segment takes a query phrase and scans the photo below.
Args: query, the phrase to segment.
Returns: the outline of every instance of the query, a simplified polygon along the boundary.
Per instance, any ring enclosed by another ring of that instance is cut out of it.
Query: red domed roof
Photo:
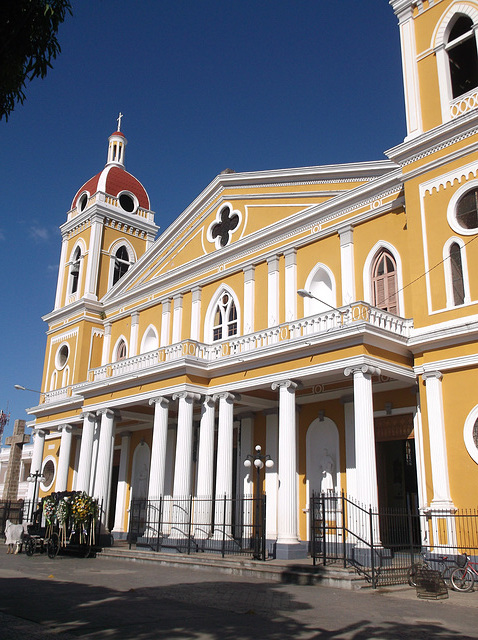
[[[92,195],[99,191],[103,192],[116,198],[120,192],[125,191],[131,192],[137,198],[140,207],[149,210],[150,208],[150,203],[148,195],[142,184],[133,176],[123,168],[115,165],[109,164],[102,171],[89,180],[78,190],[73,199],[71,208],[76,207],[78,198],[81,193],[85,191]],[[113,135],[123,135],[121,132],[117,132]]]

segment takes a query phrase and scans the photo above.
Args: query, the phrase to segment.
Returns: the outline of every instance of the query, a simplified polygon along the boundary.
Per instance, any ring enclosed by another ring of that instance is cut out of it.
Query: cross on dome
[[[119,115],[117,119],[117,130],[118,132],[121,131],[121,120],[123,116],[124,115],[120,112],[119,111]]]

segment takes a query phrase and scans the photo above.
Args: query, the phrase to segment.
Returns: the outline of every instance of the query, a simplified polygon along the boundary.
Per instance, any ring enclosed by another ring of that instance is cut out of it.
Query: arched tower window
[[[456,20],[449,34],[446,46],[449,64],[452,93],[453,98],[457,98],[478,86],[478,60],[476,40],[473,28],[473,22],[469,16],[459,15]]]
[[[453,242],[450,246],[449,250],[450,262],[451,278],[454,306],[463,304],[465,300],[465,290],[463,274],[463,268],[461,254],[461,249],[457,242]]]
[[[71,263],[70,270],[70,293],[72,294],[77,293],[79,284],[79,279],[81,259],[81,248],[77,247],[74,253],[73,259]]]
[[[372,304],[376,307],[398,315],[397,276],[397,268],[395,260],[391,253],[385,250],[381,250],[377,255],[372,265],[372,285],[373,297]]]
[[[117,283],[120,278],[127,272],[131,264],[129,254],[127,249],[125,245],[121,245],[117,250],[114,255],[114,266],[113,281],[113,285]]]
[[[127,348],[126,344],[124,340],[120,340],[120,341],[117,346],[116,353],[116,361],[118,361],[126,359],[127,355]]]
[[[213,341],[224,339],[238,334],[238,324],[237,311],[234,300],[230,294],[225,291],[220,297],[215,310],[213,320]]]

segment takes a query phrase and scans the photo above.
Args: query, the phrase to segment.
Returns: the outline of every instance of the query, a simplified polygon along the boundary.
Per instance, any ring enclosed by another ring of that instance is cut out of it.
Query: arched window
[[[304,311],[306,316],[324,312],[336,307],[336,291],[335,282],[333,274],[327,266],[322,264],[317,264],[307,279],[305,289],[313,294],[316,298],[304,298]]]
[[[450,31],[446,45],[446,49],[448,56],[452,94],[453,98],[457,98],[478,86],[478,61],[477,48],[472,19],[468,16],[459,14]]]
[[[114,266],[113,281],[113,285],[117,283],[120,278],[127,272],[131,264],[128,251],[125,245],[121,245],[117,250],[114,255]]]
[[[478,230],[478,188],[475,188],[464,194],[458,201],[456,209],[456,219],[460,227],[466,230]]]
[[[224,339],[238,334],[237,310],[232,296],[225,291],[221,296],[215,310],[213,320],[213,341]]]
[[[70,294],[77,293],[78,289],[79,281],[81,255],[81,248],[77,247],[74,253],[70,268]]]
[[[116,361],[124,360],[127,356],[127,348],[126,344],[124,340],[120,340],[117,347],[116,352]]]
[[[372,304],[376,307],[398,315],[397,277],[397,269],[395,260],[391,253],[385,250],[381,250],[377,255],[372,265],[372,285],[373,297]]]
[[[450,262],[451,280],[454,306],[463,304],[465,300],[465,289],[463,273],[463,268],[461,254],[461,248],[457,242],[453,242],[450,246],[449,250]]]

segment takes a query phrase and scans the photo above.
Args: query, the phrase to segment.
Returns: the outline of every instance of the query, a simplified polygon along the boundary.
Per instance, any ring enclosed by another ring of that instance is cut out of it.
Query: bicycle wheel
[[[25,543],[25,552],[28,557],[30,557],[34,555],[36,548],[36,542],[34,538],[29,538]]]
[[[456,590],[460,592],[468,592],[473,589],[474,581],[474,575],[469,569],[465,567],[466,568],[458,568],[453,571],[450,578],[452,586]]]
[[[414,587],[418,586],[417,585],[417,574],[418,570],[423,566],[419,563],[415,563],[410,566],[410,567],[408,571],[408,582],[409,586]]]
[[[52,559],[56,557],[59,551],[60,544],[59,543],[59,537],[57,533],[56,532],[51,534],[51,536],[48,541],[47,545],[47,549],[48,557]]]

